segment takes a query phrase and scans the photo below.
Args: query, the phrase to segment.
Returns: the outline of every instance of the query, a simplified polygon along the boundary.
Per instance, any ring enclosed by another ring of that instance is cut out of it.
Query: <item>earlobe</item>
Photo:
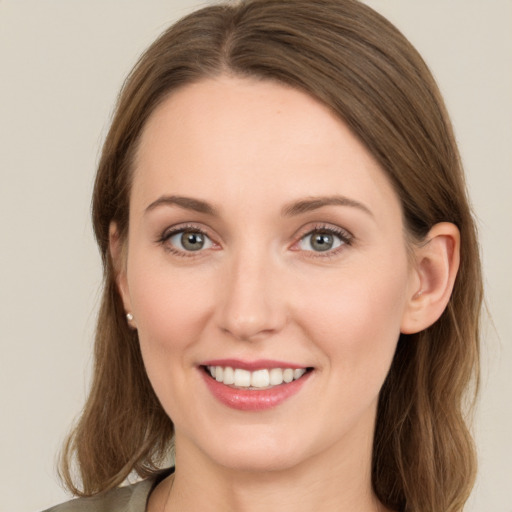
[[[405,334],[413,334],[425,329],[437,321],[447,306],[452,292],[460,262],[460,234],[458,228],[452,223],[443,222],[435,225],[429,232],[424,242],[414,249],[415,256],[414,285],[403,316],[401,327],[401,332]]]
[[[118,231],[117,225],[115,222],[111,222],[109,230],[109,249],[115,275],[116,284],[124,306],[125,312],[133,317],[127,321],[132,325],[134,324],[133,316],[131,313],[132,310],[127,281],[126,270],[126,249]]]

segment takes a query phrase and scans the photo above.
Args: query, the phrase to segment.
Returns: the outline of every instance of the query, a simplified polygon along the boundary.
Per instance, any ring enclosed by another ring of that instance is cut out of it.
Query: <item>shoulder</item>
[[[53,507],[43,512],[144,512],[146,508],[146,504],[150,493],[159,481],[169,474],[169,471],[165,471],[153,478],[147,479],[131,485],[120,487],[93,497],[81,498],[77,498]]]
[[[44,512],[144,512],[146,507],[146,502],[153,485],[153,480],[145,480],[138,483],[124,487],[120,487],[93,497],[74,499],[51,508]]]

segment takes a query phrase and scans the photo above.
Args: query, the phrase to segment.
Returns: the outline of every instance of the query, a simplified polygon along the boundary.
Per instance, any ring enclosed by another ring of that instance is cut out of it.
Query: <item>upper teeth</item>
[[[285,369],[277,368],[256,370],[252,372],[247,370],[229,367],[215,366],[207,366],[207,369],[213,378],[222,383],[228,385],[233,385],[237,387],[254,388],[263,388],[271,386],[279,385],[283,383],[289,383],[300,378],[306,372],[306,368],[296,369],[287,368]]]

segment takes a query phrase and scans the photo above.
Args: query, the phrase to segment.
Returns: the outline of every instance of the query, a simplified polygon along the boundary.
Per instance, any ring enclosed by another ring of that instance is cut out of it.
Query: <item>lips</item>
[[[205,383],[212,394],[223,404],[235,409],[247,411],[260,411],[277,406],[300,391],[312,372],[312,368],[304,367],[289,363],[274,361],[262,361],[248,362],[232,360],[219,360],[206,362],[200,366]]]

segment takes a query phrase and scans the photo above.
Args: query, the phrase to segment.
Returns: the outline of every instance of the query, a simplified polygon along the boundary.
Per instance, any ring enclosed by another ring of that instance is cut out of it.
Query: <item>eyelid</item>
[[[300,251],[304,253],[308,253],[308,257],[331,257],[343,250],[348,246],[352,245],[355,239],[354,235],[346,229],[339,226],[325,223],[318,223],[312,225],[310,224],[299,231],[291,247],[291,250]],[[333,235],[337,237],[342,241],[341,245],[333,249],[324,251],[318,251],[304,250],[298,247],[300,242],[306,237],[315,233],[316,232],[325,232]]]
[[[157,237],[156,243],[164,246],[165,250],[182,257],[198,257],[208,250],[220,247],[220,244],[210,235],[209,230],[205,229],[199,225],[190,223],[186,223],[184,224],[179,224],[168,227]],[[210,240],[212,247],[195,251],[190,251],[182,250],[168,243],[171,238],[176,235],[185,232],[192,232],[199,233]]]
[[[352,245],[355,240],[354,235],[346,229],[339,226],[322,222],[324,223],[317,223],[309,224],[300,229],[298,233],[293,237],[294,241],[289,249],[304,253],[308,253],[308,257],[331,257],[337,254],[348,246]],[[221,246],[211,234],[209,229],[206,229],[200,225],[192,223],[185,223],[167,227],[157,239],[156,243],[164,246],[166,250],[179,256],[186,257],[199,257],[209,250],[218,250]],[[187,231],[196,232],[201,234],[208,238],[212,243],[213,247],[196,251],[189,251],[181,250],[167,243],[172,236]],[[319,251],[304,250],[298,247],[299,243],[307,236],[316,232],[326,232],[339,238],[342,242],[340,246],[323,252]]]

